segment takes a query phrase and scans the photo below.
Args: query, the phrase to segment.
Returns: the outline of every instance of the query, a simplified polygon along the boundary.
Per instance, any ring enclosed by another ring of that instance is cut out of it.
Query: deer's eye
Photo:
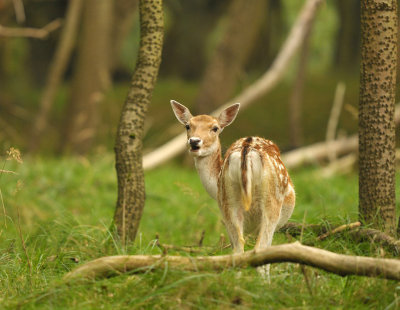
[[[217,132],[219,128],[216,126],[215,125],[212,129],[213,132]]]
[[[190,127],[187,123],[185,126],[186,130],[189,130],[190,128]]]

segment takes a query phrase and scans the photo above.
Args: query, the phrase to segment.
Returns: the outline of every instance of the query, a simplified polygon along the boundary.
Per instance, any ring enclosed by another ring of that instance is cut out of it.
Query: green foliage
[[[99,154],[90,158],[30,159],[18,164],[15,160],[1,160],[1,169],[16,172],[0,174],[0,188],[4,203],[4,210],[0,199],[0,301],[3,308],[44,309],[167,309],[186,308],[207,309],[239,307],[253,309],[301,308],[386,309],[395,309],[400,301],[398,297],[400,286],[393,281],[355,277],[341,277],[307,267],[305,271],[309,282],[308,287],[302,270],[297,264],[274,264],[271,269],[271,284],[265,283],[252,268],[246,269],[239,275],[237,270],[227,270],[221,273],[207,272],[195,273],[170,270],[167,265],[163,271],[125,274],[117,277],[95,281],[79,282],[67,285],[62,282],[62,276],[68,271],[82,263],[105,255],[128,254],[153,254],[162,252],[155,244],[155,234],[159,234],[161,242],[178,245],[196,245],[205,229],[204,245],[214,247],[218,242],[221,234],[225,234],[216,203],[207,197],[193,168],[185,168],[172,164],[146,174],[147,202],[136,244],[125,248],[114,238],[109,229],[116,201],[116,180],[112,154]],[[357,219],[357,179],[355,174],[320,180],[314,168],[293,172],[292,177],[296,187],[298,199],[293,221],[312,223],[347,223]],[[383,254],[378,246],[370,243],[354,243],[344,234],[332,236],[321,242],[315,242],[315,235],[306,232],[302,237],[303,242],[313,243],[318,247],[346,254],[390,257],[389,253]],[[276,233],[275,244],[291,241],[284,234]],[[17,228],[21,228],[26,255]],[[172,254],[189,255],[185,253],[170,252]],[[29,268],[27,256],[33,268]]]

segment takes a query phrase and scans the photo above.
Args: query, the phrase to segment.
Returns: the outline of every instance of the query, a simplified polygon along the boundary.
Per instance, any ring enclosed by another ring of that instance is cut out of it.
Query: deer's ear
[[[189,120],[193,117],[188,108],[178,102],[174,100],[171,100],[170,102],[174,113],[179,122],[185,125],[189,122]]]
[[[222,128],[223,128],[229,125],[233,122],[236,117],[240,107],[240,103],[236,103],[223,110],[221,113],[218,118],[219,123],[221,127]]]

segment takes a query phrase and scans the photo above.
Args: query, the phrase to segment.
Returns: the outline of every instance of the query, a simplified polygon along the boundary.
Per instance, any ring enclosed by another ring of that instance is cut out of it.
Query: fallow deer
[[[235,254],[244,252],[245,239],[244,235],[248,233],[256,233],[257,237],[254,249],[256,251],[267,247],[271,245],[274,232],[285,224],[292,214],[295,203],[295,192],[292,182],[284,165],[281,160],[279,148],[272,141],[257,137],[248,137],[240,139],[231,145],[227,151],[224,160],[221,155],[221,147],[219,136],[223,129],[234,121],[238,112],[240,104],[235,104],[222,111],[218,118],[207,115],[193,116],[187,107],[171,99],[172,108],[177,118],[186,128],[187,132],[189,152],[194,158],[195,164],[202,183],[211,197],[217,201]],[[269,265],[265,270],[269,277]]]

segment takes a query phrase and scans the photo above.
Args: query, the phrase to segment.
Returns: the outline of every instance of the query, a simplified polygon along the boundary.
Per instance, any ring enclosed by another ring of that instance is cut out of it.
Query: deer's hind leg
[[[255,251],[261,250],[271,246],[274,234],[278,224],[281,212],[282,202],[275,198],[275,195],[271,195],[271,193],[267,193],[267,189],[265,185],[265,191],[262,196],[264,198],[260,200],[259,205],[261,212],[260,228],[258,234],[255,247]],[[258,272],[265,278],[270,282],[270,264],[266,264],[268,265],[261,266],[257,268]]]
[[[282,227],[286,224],[288,220],[291,216],[293,212],[295,205],[295,192],[293,186],[289,184],[288,189],[283,201],[281,213],[279,220],[279,222],[277,228],[278,229]]]
[[[243,253],[245,241],[244,236],[244,218],[243,209],[240,203],[241,199],[240,194],[240,186],[237,182],[233,182],[229,177],[224,177],[220,184],[219,191],[218,201],[219,205],[227,232],[231,242],[234,253]],[[223,173],[228,174],[225,170]]]

